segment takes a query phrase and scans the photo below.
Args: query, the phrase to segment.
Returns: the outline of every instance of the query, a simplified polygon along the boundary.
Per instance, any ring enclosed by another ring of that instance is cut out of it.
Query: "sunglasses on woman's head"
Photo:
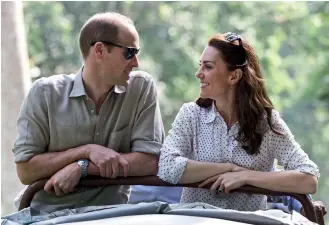
[[[225,40],[227,40],[229,42],[233,42],[237,40],[239,41],[239,45],[241,46],[242,45],[242,41],[240,36],[234,33],[230,32],[229,32],[225,34]]]
[[[237,40],[239,41],[239,46],[243,48],[242,41],[241,37],[237,34],[230,32],[229,32],[225,34],[225,40],[231,43]],[[233,68],[242,68],[247,66],[248,64],[247,59],[243,64],[233,66],[235,67]]]
[[[117,47],[125,49],[124,54],[125,59],[129,60],[133,58],[136,54],[137,55],[140,49],[139,49],[132,47],[128,47],[124,46],[108,41],[95,41],[90,44],[92,46],[96,44],[94,43],[101,42],[108,45],[112,45]]]

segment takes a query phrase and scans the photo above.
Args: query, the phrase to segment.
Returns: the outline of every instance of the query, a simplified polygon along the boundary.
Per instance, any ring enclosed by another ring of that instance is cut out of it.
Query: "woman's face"
[[[200,98],[209,98],[215,100],[226,95],[227,95],[229,89],[232,84],[231,79],[232,71],[228,71],[225,63],[221,57],[219,51],[215,48],[211,46],[207,46],[204,50],[201,56],[200,61],[200,67],[196,73],[196,77],[200,79]]]

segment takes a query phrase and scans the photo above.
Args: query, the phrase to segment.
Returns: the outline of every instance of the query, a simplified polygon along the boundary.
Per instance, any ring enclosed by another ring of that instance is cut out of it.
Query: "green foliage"
[[[324,200],[329,207],[329,184],[326,176],[329,172],[328,160],[329,132],[329,39],[328,35],[329,25],[329,2],[323,2],[101,2],[67,2],[25,2],[25,16],[28,38],[28,44],[31,66],[40,68],[42,77],[58,73],[76,72],[82,64],[77,40],[80,28],[87,19],[95,13],[106,11],[116,11],[128,15],[133,19],[140,34],[141,48],[140,61],[141,69],[148,71],[156,78],[158,83],[165,126],[167,132],[182,102],[193,101],[199,96],[199,83],[194,75],[198,65],[199,57],[209,37],[216,33],[230,31],[240,33],[255,48],[260,60],[270,95],[276,108],[283,114],[284,118],[294,134],[296,139],[315,162],[319,165],[322,176],[316,198]]]
[[[76,35],[72,35],[72,24],[69,18],[64,16],[64,9],[63,5],[59,3],[45,2],[40,3],[38,2],[26,2],[24,10],[31,13],[25,13],[24,17],[26,24],[28,47],[31,67],[38,67],[41,71],[42,76],[49,76],[56,72],[63,72],[70,68],[70,72],[80,63],[79,59],[77,50],[74,46],[77,39]]]

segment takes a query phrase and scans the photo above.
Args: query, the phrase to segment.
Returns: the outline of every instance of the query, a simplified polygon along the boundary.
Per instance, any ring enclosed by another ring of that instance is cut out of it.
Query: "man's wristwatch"
[[[79,160],[78,161],[78,165],[80,166],[81,170],[81,177],[86,177],[88,174],[87,170],[88,164],[88,159],[81,159]]]

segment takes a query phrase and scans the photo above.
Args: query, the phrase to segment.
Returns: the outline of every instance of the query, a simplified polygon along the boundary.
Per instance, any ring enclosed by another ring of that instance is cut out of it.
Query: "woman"
[[[182,195],[181,202],[205,202],[219,207],[246,211],[252,211],[266,208],[266,196],[237,193],[228,194],[230,190],[238,188],[244,185],[251,185],[276,191],[303,193],[315,193],[317,189],[317,180],[320,174],[317,167],[294,139],[288,127],[275,110],[267,94],[257,57],[252,47],[237,35],[232,33],[215,35],[209,41],[201,56],[200,63],[196,76],[200,81],[200,98],[194,103],[187,103],[182,106],[163,145],[160,156],[158,176],[163,180],[172,183],[190,183],[204,181],[200,186],[215,182],[210,189],[217,190],[217,193],[205,189],[185,188]],[[285,169],[285,171],[273,171],[275,158]]]

